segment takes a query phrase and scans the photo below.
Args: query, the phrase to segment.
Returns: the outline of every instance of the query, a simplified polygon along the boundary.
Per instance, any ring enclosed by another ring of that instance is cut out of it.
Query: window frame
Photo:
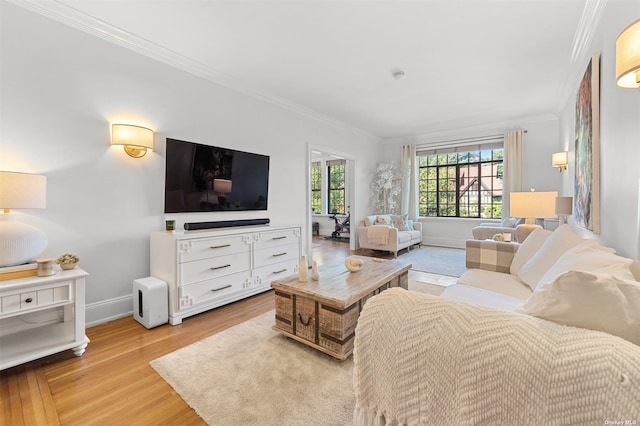
[[[427,218],[495,219],[502,218],[504,166],[504,143],[494,144],[458,147],[418,152],[417,158],[419,182],[418,196],[419,216]],[[498,182],[502,182],[499,189],[496,188]],[[485,173],[488,165],[490,173]],[[436,188],[430,190],[429,186]]]

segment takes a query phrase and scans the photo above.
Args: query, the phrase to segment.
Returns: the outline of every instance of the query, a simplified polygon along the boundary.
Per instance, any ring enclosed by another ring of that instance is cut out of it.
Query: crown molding
[[[588,51],[606,5],[608,0],[586,0],[582,15],[575,32],[571,52],[569,64],[569,70],[566,75],[562,87],[562,91],[556,107],[556,111],[560,116],[570,96],[577,90],[576,82],[580,81],[584,72],[586,63],[592,52]]]
[[[230,75],[164,47],[95,18],[56,0],[5,0],[10,3],[41,15],[153,59],[243,94],[314,120],[349,132],[357,135],[380,140],[381,138],[362,129],[320,113],[316,111],[274,95],[263,92],[249,86]]]

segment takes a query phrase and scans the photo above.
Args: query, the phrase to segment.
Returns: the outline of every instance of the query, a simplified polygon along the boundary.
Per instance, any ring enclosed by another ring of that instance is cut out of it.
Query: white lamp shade
[[[557,197],[555,203],[555,213],[558,215],[567,215],[567,216],[572,214],[573,197]]]
[[[557,192],[511,192],[510,197],[510,216],[522,218],[552,218],[556,216],[555,209],[555,200],[557,196]]]
[[[557,152],[552,154],[552,166],[555,167],[559,167],[568,165],[568,152],[566,151],[560,151],[562,152]]]
[[[4,209],[37,208],[46,208],[46,176],[16,172],[0,171],[0,208]]]
[[[136,158],[143,157],[147,152],[147,150],[153,150],[153,146],[154,138],[152,130],[144,127],[132,125],[120,124],[112,124],[112,137],[111,141],[112,145],[122,145],[126,153],[130,156]]]
[[[623,30],[617,39],[616,44],[616,81],[618,86],[626,88],[639,88],[638,77],[635,73],[640,73],[640,18]]]
[[[232,191],[232,182],[231,180],[221,179],[214,179],[213,186],[214,191],[221,194],[226,194]]]

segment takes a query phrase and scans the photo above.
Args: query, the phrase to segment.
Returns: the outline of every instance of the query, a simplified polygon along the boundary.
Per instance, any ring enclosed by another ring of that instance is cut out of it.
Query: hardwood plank
[[[84,355],[76,358],[70,350],[25,364],[0,371],[0,423],[14,426],[29,425],[93,425],[116,424],[139,425],[204,425],[203,421],[155,371],[148,363],[152,360],[276,308],[273,290],[186,319],[178,326],[164,325],[148,330],[130,317],[120,319],[87,329],[87,335],[91,340]],[[347,243],[314,238],[313,259],[322,264],[339,260],[351,254]]]

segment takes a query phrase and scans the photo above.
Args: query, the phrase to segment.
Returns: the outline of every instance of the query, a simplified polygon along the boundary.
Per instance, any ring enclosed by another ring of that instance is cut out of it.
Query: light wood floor
[[[200,418],[149,365],[150,361],[275,308],[273,291],[268,292],[186,319],[178,326],[164,325],[148,330],[130,317],[124,318],[87,329],[87,334],[91,341],[83,357],[76,357],[68,351],[5,370],[0,372],[0,424],[13,426],[28,425],[198,425],[205,424]],[[351,254],[347,243],[314,238],[313,258],[321,265]],[[357,254],[371,254],[360,250]]]

